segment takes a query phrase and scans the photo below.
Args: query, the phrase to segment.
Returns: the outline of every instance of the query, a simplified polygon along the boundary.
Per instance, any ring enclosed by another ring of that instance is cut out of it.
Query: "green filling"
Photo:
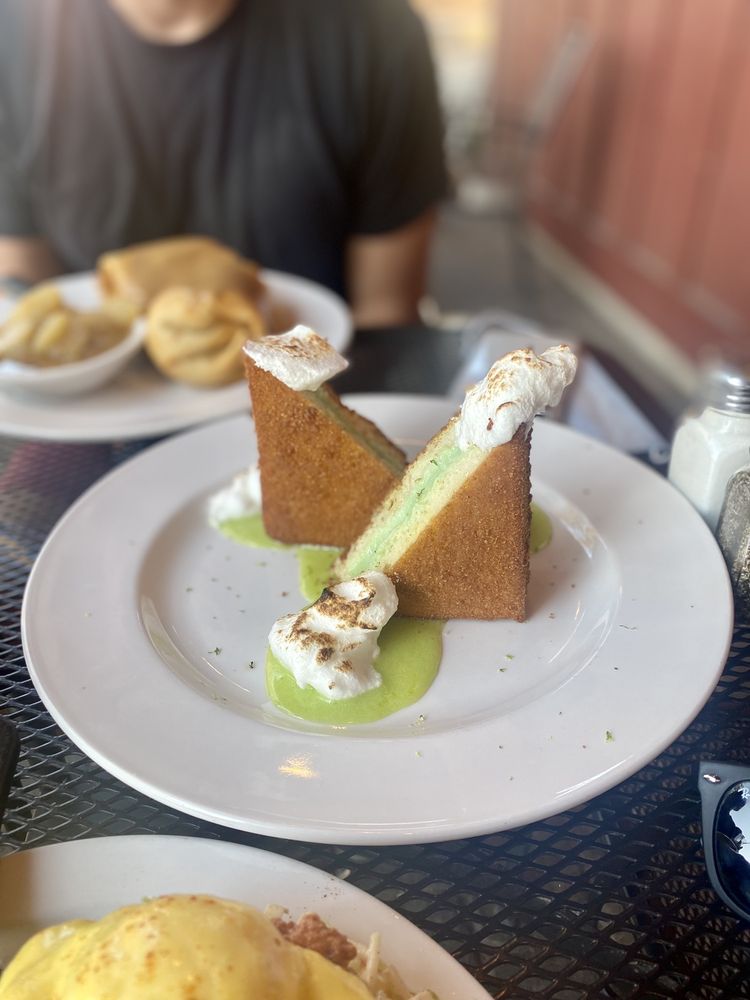
[[[403,471],[403,463],[386,445],[376,434],[371,437],[364,434],[353,420],[331,400],[322,387],[319,390],[303,392],[308,399],[313,402],[360,444],[365,449],[371,452],[396,476],[400,476]]]
[[[304,598],[311,602],[317,600],[325,586],[329,583],[333,563],[340,553],[339,549],[326,547],[310,546],[289,546],[270,537],[265,530],[261,513],[223,521],[219,526],[219,530],[227,537],[234,541],[256,548],[285,549],[295,549],[299,564],[299,587]]]
[[[317,600],[323,590],[330,582],[332,567],[341,550],[334,548],[327,548],[307,546],[301,546],[296,549],[299,565],[299,584],[301,593],[306,600],[313,602]]]
[[[531,502],[530,548],[531,555],[539,552],[550,544],[553,532],[552,521],[545,511],[534,502]]]
[[[422,697],[434,681],[442,655],[442,633],[445,622],[394,618],[384,627],[379,640],[380,653],[374,665],[383,679],[380,687],[348,699],[330,702],[311,688],[300,688],[291,672],[268,650],[266,663],[266,688],[273,703],[290,714],[310,721],[340,726],[373,722],[411,705]]]
[[[357,543],[346,560],[345,571],[349,577],[354,578],[369,569],[383,565],[387,551],[397,545],[399,532],[414,518],[419,516],[428,508],[430,491],[452,468],[457,467],[462,459],[473,462],[472,451],[463,451],[456,445],[449,445],[439,455],[424,463],[424,473],[413,485],[407,495],[402,497],[389,515],[384,517],[381,523],[368,534],[368,545],[362,547],[363,551],[357,552],[360,547]]]
[[[339,549],[313,546],[297,546],[296,551],[299,563],[299,584],[301,593],[305,599],[311,602],[317,599],[323,589],[330,581],[330,570],[339,553]],[[271,538],[265,531],[261,514],[223,521],[218,529],[231,540],[253,547],[282,549],[293,548]],[[551,519],[535,502],[531,503],[530,553],[534,554],[545,548],[551,541],[553,529]],[[360,572],[354,571],[351,578],[357,576]]]

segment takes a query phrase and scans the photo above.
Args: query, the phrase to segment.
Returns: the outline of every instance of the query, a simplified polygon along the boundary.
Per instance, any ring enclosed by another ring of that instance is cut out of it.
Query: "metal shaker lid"
[[[739,361],[723,358],[714,361],[702,370],[699,386],[699,395],[703,404],[723,411],[750,414],[750,360]]]

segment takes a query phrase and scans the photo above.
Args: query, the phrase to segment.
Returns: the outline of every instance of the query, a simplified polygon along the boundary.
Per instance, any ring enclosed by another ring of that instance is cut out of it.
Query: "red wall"
[[[708,343],[750,351],[750,42],[750,0],[497,0],[500,22],[493,100],[503,114],[521,113],[569,24],[576,20],[586,27],[593,44],[575,87],[535,160],[529,208],[532,216],[583,263],[665,331],[672,340],[695,358]]]

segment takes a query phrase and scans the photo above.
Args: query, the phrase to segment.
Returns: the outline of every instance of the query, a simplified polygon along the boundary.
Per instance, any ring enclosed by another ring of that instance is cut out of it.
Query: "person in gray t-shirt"
[[[307,276],[348,297],[359,326],[413,321],[422,290],[435,207],[448,188],[432,62],[421,22],[403,0],[0,0],[0,276],[32,282],[57,273],[91,269],[102,252],[145,240],[187,233],[212,235],[264,266]]]

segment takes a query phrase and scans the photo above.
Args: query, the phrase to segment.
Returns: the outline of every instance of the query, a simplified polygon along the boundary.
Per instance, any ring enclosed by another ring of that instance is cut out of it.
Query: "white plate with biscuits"
[[[426,842],[483,834],[528,823],[574,807],[624,780],[660,753],[687,727],[714,689],[727,655],[732,629],[732,599],[725,565],[712,535],[692,507],[668,482],[636,460],[546,419],[535,421],[531,456],[533,497],[553,521],[552,543],[532,558],[527,621],[449,621],[445,627],[443,659],[435,682],[421,701],[376,723],[338,728],[300,721],[272,706],[266,694],[263,671],[269,630],[277,617],[303,607],[293,551],[247,549],[208,526],[207,499],[257,458],[252,422],[239,416],[176,437],[149,449],[105,477],[78,500],[50,535],[30,576],[22,611],[23,643],[31,677],[53,718],[81,749],[119,779],[168,806],[229,827],[298,840],[356,844]],[[453,414],[454,402],[425,397],[371,395],[344,399],[412,454]]]
[[[24,439],[77,442],[125,440],[159,436],[241,412],[249,410],[249,394],[244,380],[220,388],[200,389],[163,377],[141,352],[113,380],[90,392],[64,397],[45,396],[34,392],[0,391],[0,433]],[[314,328],[343,353],[351,340],[352,322],[348,307],[335,293],[309,280],[283,272],[264,270],[261,275],[272,304],[289,316],[291,322],[301,322]],[[63,276],[54,282],[67,304],[78,310],[96,310],[102,302],[98,281],[94,272]],[[11,311],[13,301],[0,299],[0,324]]]

